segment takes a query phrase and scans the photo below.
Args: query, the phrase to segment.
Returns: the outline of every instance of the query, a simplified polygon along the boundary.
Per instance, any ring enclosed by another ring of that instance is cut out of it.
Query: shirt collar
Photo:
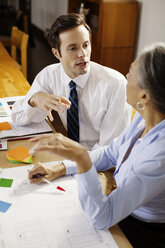
[[[162,131],[164,132],[165,130],[165,120],[163,120],[160,122],[149,131],[146,135],[146,136],[143,137],[146,138],[144,137],[148,138],[151,143],[152,141],[155,137],[156,136]]]
[[[73,79],[68,76],[65,72],[61,63],[61,70],[60,70],[62,82],[65,82],[63,83],[67,86],[69,86],[69,83],[72,79],[76,84],[77,85],[82,88],[84,87],[89,77],[91,68],[90,67],[91,67],[89,63],[89,66],[87,73],[83,74],[84,75],[79,75],[79,76]]]
[[[160,122],[155,126],[139,141],[144,142],[145,142],[146,145],[152,143],[152,141],[156,139],[156,136],[160,134],[160,132],[164,132],[165,134],[165,120],[163,120]],[[142,130],[145,126],[144,121],[141,123],[143,123],[141,127],[139,127],[139,131],[140,129]]]

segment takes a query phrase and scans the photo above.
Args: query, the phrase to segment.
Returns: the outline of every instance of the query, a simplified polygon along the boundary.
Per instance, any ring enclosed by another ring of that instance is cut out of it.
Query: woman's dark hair
[[[85,25],[83,26],[89,31],[90,39],[91,37],[91,30],[90,28],[85,21],[85,19],[83,15],[74,13],[69,13],[71,14],[63,15],[62,15],[56,19],[57,20],[53,23],[47,36],[47,39],[49,43],[52,48],[56,48],[61,56],[60,45],[59,33],[63,31],[65,31],[81,25]]]
[[[158,43],[146,48],[143,52],[139,58],[139,79],[140,87],[145,89],[148,90],[151,96],[152,101],[155,106],[161,113],[165,114],[165,43]]]

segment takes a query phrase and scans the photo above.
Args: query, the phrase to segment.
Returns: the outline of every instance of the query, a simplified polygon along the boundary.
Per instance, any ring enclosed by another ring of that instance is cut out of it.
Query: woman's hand
[[[61,162],[62,163],[52,166],[46,166],[40,163],[35,164],[33,168],[30,170],[29,171],[29,179],[31,184],[34,183],[39,183],[44,181],[41,179],[43,178],[35,176],[38,174],[47,179],[50,181],[65,175],[66,174],[66,170],[65,165]]]
[[[65,158],[76,162],[77,164],[77,172],[79,173],[83,173],[87,171],[91,168],[92,164],[87,151],[83,146],[76,142],[66,137],[59,133],[55,133],[57,134],[46,134],[38,136],[34,138],[30,139],[30,142],[37,142],[37,144],[30,150],[30,154],[33,155],[39,152],[43,151],[47,151],[52,153],[57,154]]]

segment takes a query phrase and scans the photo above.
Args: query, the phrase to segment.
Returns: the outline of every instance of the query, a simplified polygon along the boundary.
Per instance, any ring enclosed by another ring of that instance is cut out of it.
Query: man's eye
[[[77,48],[74,47],[69,48],[70,51],[73,51]]]
[[[87,43],[85,44],[84,45],[85,48],[88,47],[89,44]]]

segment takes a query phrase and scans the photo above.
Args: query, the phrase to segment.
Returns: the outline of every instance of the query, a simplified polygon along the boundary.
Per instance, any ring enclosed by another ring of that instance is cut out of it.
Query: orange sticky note
[[[9,156],[7,156],[5,157],[9,160],[16,161],[18,160],[14,158]]]
[[[6,153],[7,156],[12,157],[18,160],[19,161],[21,161],[30,156],[29,151],[30,150],[24,147],[20,146],[18,147],[13,149],[7,152]]]
[[[11,124],[10,126],[9,122],[4,122],[0,123],[0,131],[8,130],[12,129]]]
[[[17,163],[32,163],[32,157],[30,154],[30,156],[21,161],[19,161],[16,159],[12,157],[6,156],[6,158],[10,161],[8,162]]]

